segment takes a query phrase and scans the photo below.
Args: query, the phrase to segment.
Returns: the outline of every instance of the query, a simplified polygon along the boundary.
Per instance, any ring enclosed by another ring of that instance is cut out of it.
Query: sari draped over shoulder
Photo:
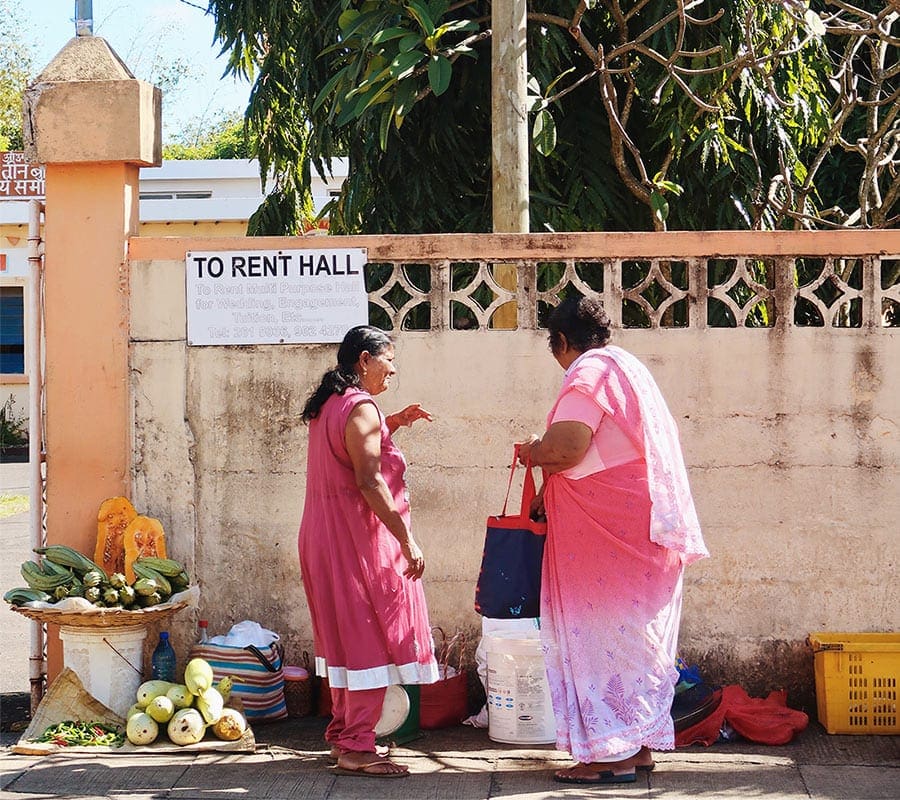
[[[565,379],[557,401],[571,388],[586,395],[597,403],[605,414],[609,414],[644,456],[651,502],[650,537],[652,541],[679,553],[685,565],[709,555],[703,539],[688,481],[676,424],[653,377],[643,363],[622,348],[610,345],[598,350],[588,351]]]
[[[543,488],[548,527],[544,561],[541,609],[541,632],[557,728],[557,745],[584,763],[614,760],[645,746],[658,751],[675,748],[671,707],[677,675],[675,664],[681,609],[683,566],[707,555],[689,488],[675,424],[650,373],[635,357],[614,346],[584,353],[569,369],[547,422],[573,419],[573,409],[584,408],[583,421],[592,429],[599,467],[594,471],[584,468],[548,475]],[[603,455],[614,453],[604,464]]]

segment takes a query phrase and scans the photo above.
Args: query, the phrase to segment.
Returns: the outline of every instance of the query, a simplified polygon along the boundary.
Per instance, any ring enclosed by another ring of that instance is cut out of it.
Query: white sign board
[[[186,258],[187,341],[189,345],[229,345],[340,342],[350,327],[368,323],[368,303],[364,280],[367,251],[361,247],[307,250],[187,252]]]

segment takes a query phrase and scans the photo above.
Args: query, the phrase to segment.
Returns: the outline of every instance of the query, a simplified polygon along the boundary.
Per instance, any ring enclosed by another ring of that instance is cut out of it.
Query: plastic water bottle
[[[204,619],[200,619],[198,623],[198,644],[203,645],[208,643],[208,621]]]
[[[174,650],[169,641],[169,633],[163,630],[160,634],[159,642],[152,655],[151,663],[152,669],[151,668],[152,679],[168,681],[174,683],[176,679],[176,655]]]

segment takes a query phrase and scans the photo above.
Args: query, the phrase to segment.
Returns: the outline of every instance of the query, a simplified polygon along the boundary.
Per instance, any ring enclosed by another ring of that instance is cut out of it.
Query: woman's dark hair
[[[610,339],[610,321],[599,298],[591,296],[576,298],[569,298],[562,301],[555,307],[549,316],[547,323],[551,351],[555,353],[563,346],[560,334],[564,335],[569,345],[580,352],[605,346]]]
[[[361,325],[350,329],[346,334],[338,350],[336,367],[324,373],[319,385],[307,400],[300,418],[306,423],[317,417],[328,398],[334,394],[342,395],[350,386],[359,386],[359,378],[355,366],[362,352],[367,351],[373,355],[378,355],[393,343],[390,337],[380,329],[365,325]]]

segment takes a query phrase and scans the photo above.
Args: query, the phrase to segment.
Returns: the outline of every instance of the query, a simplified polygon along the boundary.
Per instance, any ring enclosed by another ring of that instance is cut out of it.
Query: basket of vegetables
[[[55,544],[33,549],[39,559],[23,562],[20,570],[26,585],[5,592],[4,599],[17,612],[32,619],[61,625],[102,627],[142,625],[186,607],[194,594],[187,571],[181,563],[166,556],[164,531],[158,520],[138,514],[126,497],[117,497],[104,501],[99,510],[97,544],[93,559],[67,545]]]

